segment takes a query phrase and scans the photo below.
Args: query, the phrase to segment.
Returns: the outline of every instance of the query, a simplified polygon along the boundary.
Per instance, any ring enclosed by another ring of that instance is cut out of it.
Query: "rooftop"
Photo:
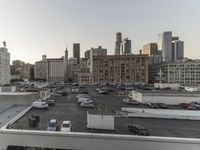
[[[164,96],[169,95],[184,96],[200,96],[200,91],[189,92],[184,90],[166,90],[168,89],[164,90],[166,89],[160,90],[148,90],[136,89],[135,91],[142,93],[146,95],[155,95]]]
[[[89,113],[102,114],[107,114],[116,115],[116,113],[120,111],[122,107],[134,107],[132,106],[128,106],[121,101],[123,97],[119,97],[116,91],[108,95],[100,95],[95,91],[95,87],[88,87],[87,89],[90,95],[94,102],[95,108],[82,108],[77,104],[76,100],[75,95],[70,94],[69,96],[55,97],[55,106],[52,106],[47,110],[31,109],[27,114],[22,117],[10,127],[16,129],[39,130],[47,130],[48,123],[52,119],[57,119],[59,126],[61,125],[64,120],[69,120],[72,124],[72,132],[84,132],[103,133],[124,134],[133,135],[128,129],[128,124],[139,124],[149,130],[151,136],[179,137],[200,138],[200,129],[199,127],[200,121],[190,120],[163,119],[142,118],[138,118],[132,117],[131,118],[125,117],[115,117],[115,131],[93,130],[89,130],[86,128],[87,120],[87,112],[89,109]],[[39,114],[41,120],[38,126],[34,128],[33,127],[29,127],[28,122],[28,118],[33,114]],[[172,106],[172,109],[179,107],[177,106]]]

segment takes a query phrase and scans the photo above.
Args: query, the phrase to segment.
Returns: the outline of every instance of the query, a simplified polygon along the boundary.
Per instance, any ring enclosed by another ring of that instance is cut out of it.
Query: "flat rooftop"
[[[195,97],[200,96],[200,91],[190,92],[183,90],[163,90],[165,89],[161,90],[148,90],[136,89],[133,91],[139,92],[146,95],[153,95],[158,96],[156,95],[163,96],[175,95],[178,96],[186,96]]]
[[[15,105],[11,106],[11,107],[7,109],[2,111],[0,114],[0,128],[2,128],[4,126],[11,120],[15,117],[21,112],[23,111],[28,107],[30,106],[27,105]]]
[[[108,95],[100,95],[95,91],[95,87],[88,87],[87,89],[90,95],[94,102],[95,108],[82,108],[77,104],[76,99],[76,95],[71,94],[68,96],[57,97],[53,98],[56,102],[55,106],[52,106],[47,110],[32,109],[12,125],[11,128],[17,129],[38,130],[47,130],[48,122],[52,119],[57,119],[60,126],[63,120],[70,120],[72,123],[72,132],[82,132],[105,133],[122,134],[126,134],[133,135],[127,128],[130,123],[138,124],[142,125],[149,130],[150,135],[155,136],[177,137],[200,138],[200,131],[199,124],[200,126],[200,121],[183,120],[167,119],[138,118],[116,117],[115,120],[115,131],[111,131],[95,130],[90,131],[86,128],[87,118],[87,110],[91,113],[100,114],[111,114],[115,115],[117,111],[121,111],[121,107],[130,107],[122,102],[123,97],[118,96],[117,92],[114,92]],[[38,127],[33,128],[28,126],[28,118],[33,114],[39,114],[41,120]],[[182,109],[178,106],[172,106],[168,109]]]
[[[3,95],[8,96],[12,96],[25,95],[34,95],[39,93],[37,92],[0,92],[0,96],[5,96]]]

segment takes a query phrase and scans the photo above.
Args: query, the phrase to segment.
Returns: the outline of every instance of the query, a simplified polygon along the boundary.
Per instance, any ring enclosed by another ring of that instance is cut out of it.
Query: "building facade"
[[[159,81],[158,74],[161,69],[162,75],[162,80],[160,80],[164,83],[176,83],[181,85],[182,86],[199,86],[200,84],[200,62],[199,60],[195,60],[191,61],[187,60],[186,61],[172,62],[158,64],[154,64],[149,66],[149,83],[154,83]]]
[[[0,50],[0,85],[2,85],[9,84],[10,82],[10,53],[9,53],[7,48],[5,47],[1,47]]]
[[[78,74],[78,83],[81,84],[91,83],[92,81],[92,76],[93,78],[92,73],[88,72],[81,72],[79,73]]]
[[[109,56],[103,55],[105,56],[93,56],[93,82],[103,83],[107,83],[107,82],[111,83],[115,83],[140,84],[144,84],[148,83],[148,55],[107,55]]]
[[[64,59],[62,58],[53,58],[51,59],[47,59],[47,63],[48,71],[47,81],[53,83],[64,83]]]
[[[90,70],[91,73],[92,71],[93,65],[92,61],[93,63],[93,56],[96,56],[107,55],[107,49],[103,48],[101,47],[103,46],[99,46],[96,48],[91,48],[91,49],[86,51],[85,54],[85,56],[88,56],[85,58],[89,58],[88,59],[87,63],[88,61],[88,66]]]
[[[173,41],[172,42],[172,61],[183,60],[184,58],[184,42],[179,40],[175,40]]]
[[[158,54],[158,48],[157,43],[150,43],[143,46],[143,54],[148,54],[149,56],[152,55]]]
[[[35,62],[34,69],[34,79],[39,80],[47,80],[48,72],[47,60],[43,60]]]

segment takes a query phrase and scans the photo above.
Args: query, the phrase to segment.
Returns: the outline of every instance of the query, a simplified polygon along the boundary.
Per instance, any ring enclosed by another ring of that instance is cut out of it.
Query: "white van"
[[[48,108],[48,104],[46,102],[38,101],[34,101],[32,105],[33,108],[37,108],[46,109]]]

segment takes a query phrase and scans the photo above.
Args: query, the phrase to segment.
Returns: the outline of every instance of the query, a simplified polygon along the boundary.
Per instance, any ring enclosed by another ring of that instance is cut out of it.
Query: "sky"
[[[102,46],[108,49],[108,54],[113,54],[114,50],[116,35],[117,32],[122,32],[123,38],[127,37],[132,40],[132,52],[136,54],[146,44],[152,42],[157,42],[158,33],[165,31],[173,31],[173,36],[179,36],[182,41],[183,39],[185,46],[185,57],[196,59],[200,58],[200,46],[199,42],[200,30],[200,0],[0,0],[1,9],[0,10],[0,46],[2,46],[2,42],[6,40],[8,50],[11,55],[11,60],[22,60],[28,63],[33,63],[42,59],[42,55],[46,54],[48,58],[58,58],[64,55],[66,45],[69,51],[69,56],[72,56],[72,47],[73,43],[80,43],[82,57],[84,56],[84,52],[92,47]]]

